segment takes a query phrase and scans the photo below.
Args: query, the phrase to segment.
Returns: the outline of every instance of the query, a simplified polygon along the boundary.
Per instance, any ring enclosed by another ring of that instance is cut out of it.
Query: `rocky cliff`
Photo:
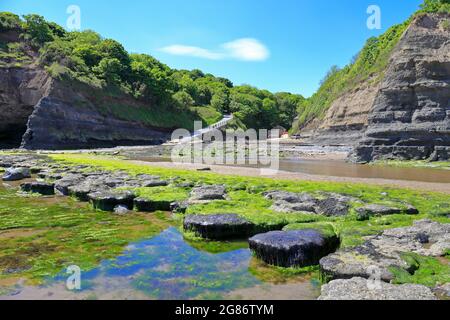
[[[102,90],[74,80],[60,80],[52,78],[37,62],[37,56],[29,50],[28,63],[18,65],[16,61],[9,61],[0,66],[0,148],[15,148],[20,146],[27,149],[68,149],[81,148],[112,147],[120,145],[141,145],[158,144],[169,139],[171,130],[167,128],[154,128],[138,121],[127,120],[126,113],[132,112],[136,109],[148,107],[131,97],[124,94],[107,94]],[[2,33],[0,39],[4,42],[15,42],[20,41],[18,34]],[[117,116],[117,107],[115,113],[110,111],[109,106],[123,106],[124,117]]]
[[[450,33],[448,29],[449,13],[420,15],[415,17],[392,52],[388,65],[380,80],[370,79],[362,83],[333,102],[323,120],[317,121],[310,126],[311,131],[309,141],[321,144],[337,144],[356,145],[350,160],[364,162],[381,159],[420,159],[443,160],[449,159],[450,151]]]

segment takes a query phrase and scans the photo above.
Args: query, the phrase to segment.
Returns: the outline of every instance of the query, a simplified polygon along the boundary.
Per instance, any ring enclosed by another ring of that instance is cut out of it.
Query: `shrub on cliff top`
[[[19,29],[21,25],[21,21],[18,15],[12,14],[14,13],[4,12],[0,12],[0,32],[12,30],[17,29]]]

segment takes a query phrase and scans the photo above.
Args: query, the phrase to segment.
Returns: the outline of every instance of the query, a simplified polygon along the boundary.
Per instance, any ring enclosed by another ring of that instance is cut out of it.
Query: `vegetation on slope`
[[[369,80],[375,83],[382,79],[384,70],[386,69],[392,51],[405,31],[408,27],[414,16],[401,24],[395,25],[390,28],[383,34],[378,37],[369,38],[363,48],[353,59],[351,63],[342,68],[333,66],[322,81],[319,90],[310,98],[305,100],[298,110],[298,120],[294,123],[292,131],[296,132],[314,119],[321,119],[335,100],[347,92],[355,88],[364,81]],[[446,12],[450,12],[450,0],[425,0],[420,9],[415,15],[425,13]]]
[[[102,90],[102,94],[113,95],[125,94],[132,97],[142,104],[149,107],[137,109],[127,105],[119,105],[110,110],[114,115],[129,120],[138,120],[153,126],[171,127],[178,126],[192,129],[194,115],[201,118],[208,124],[219,119],[223,114],[234,113],[238,124],[245,127],[258,129],[263,128],[269,129],[280,124],[288,129],[296,115],[296,110],[303,100],[303,96],[286,93],[274,94],[266,90],[260,90],[249,85],[235,86],[227,79],[206,74],[199,70],[174,70],[149,55],[143,54],[129,54],[120,43],[111,39],[104,39],[94,31],[70,32],[38,15],[26,15],[22,18],[11,13],[3,12],[0,16],[0,32],[15,32],[20,34],[20,41],[13,43],[0,43],[0,66],[20,66],[27,58],[26,52],[38,52],[40,65],[46,68],[54,78],[76,80]],[[173,114],[168,117],[156,117],[157,113]]]

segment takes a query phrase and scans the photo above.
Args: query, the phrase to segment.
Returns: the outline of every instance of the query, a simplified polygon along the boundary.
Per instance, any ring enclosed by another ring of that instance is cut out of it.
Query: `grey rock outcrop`
[[[442,22],[450,19],[450,14],[428,14],[416,17],[397,45],[391,57],[390,62],[369,115],[368,127],[363,138],[358,144],[352,156],[353,161],[364,162],[382,159],[414,159],[448,160],[450,153],[450,33],[442,28]]]
[[[321,295],[318,300],[401,300],[436,300],[436,298],[432,291],[427,287],[422,285],[412,284],[395,285],[381,282],[377,284],[368,283],[368,280],[362,278],[356,277],[351,279],[341,279],[332,281],[321,288]]]

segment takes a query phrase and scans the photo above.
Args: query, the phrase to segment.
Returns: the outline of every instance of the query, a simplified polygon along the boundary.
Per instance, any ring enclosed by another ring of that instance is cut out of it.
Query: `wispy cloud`
[[[177,44],[164,47],[159,49],[161,51],[169,54],[183,56],[188,56],[215,60],[232,59],[244,61],[265,61],[270,55],[268,48],[262,43],[256,39],[250,38],[241,38],[220,45],[219,49],[215,50],[212,50],[194,46],[189,46]]]

